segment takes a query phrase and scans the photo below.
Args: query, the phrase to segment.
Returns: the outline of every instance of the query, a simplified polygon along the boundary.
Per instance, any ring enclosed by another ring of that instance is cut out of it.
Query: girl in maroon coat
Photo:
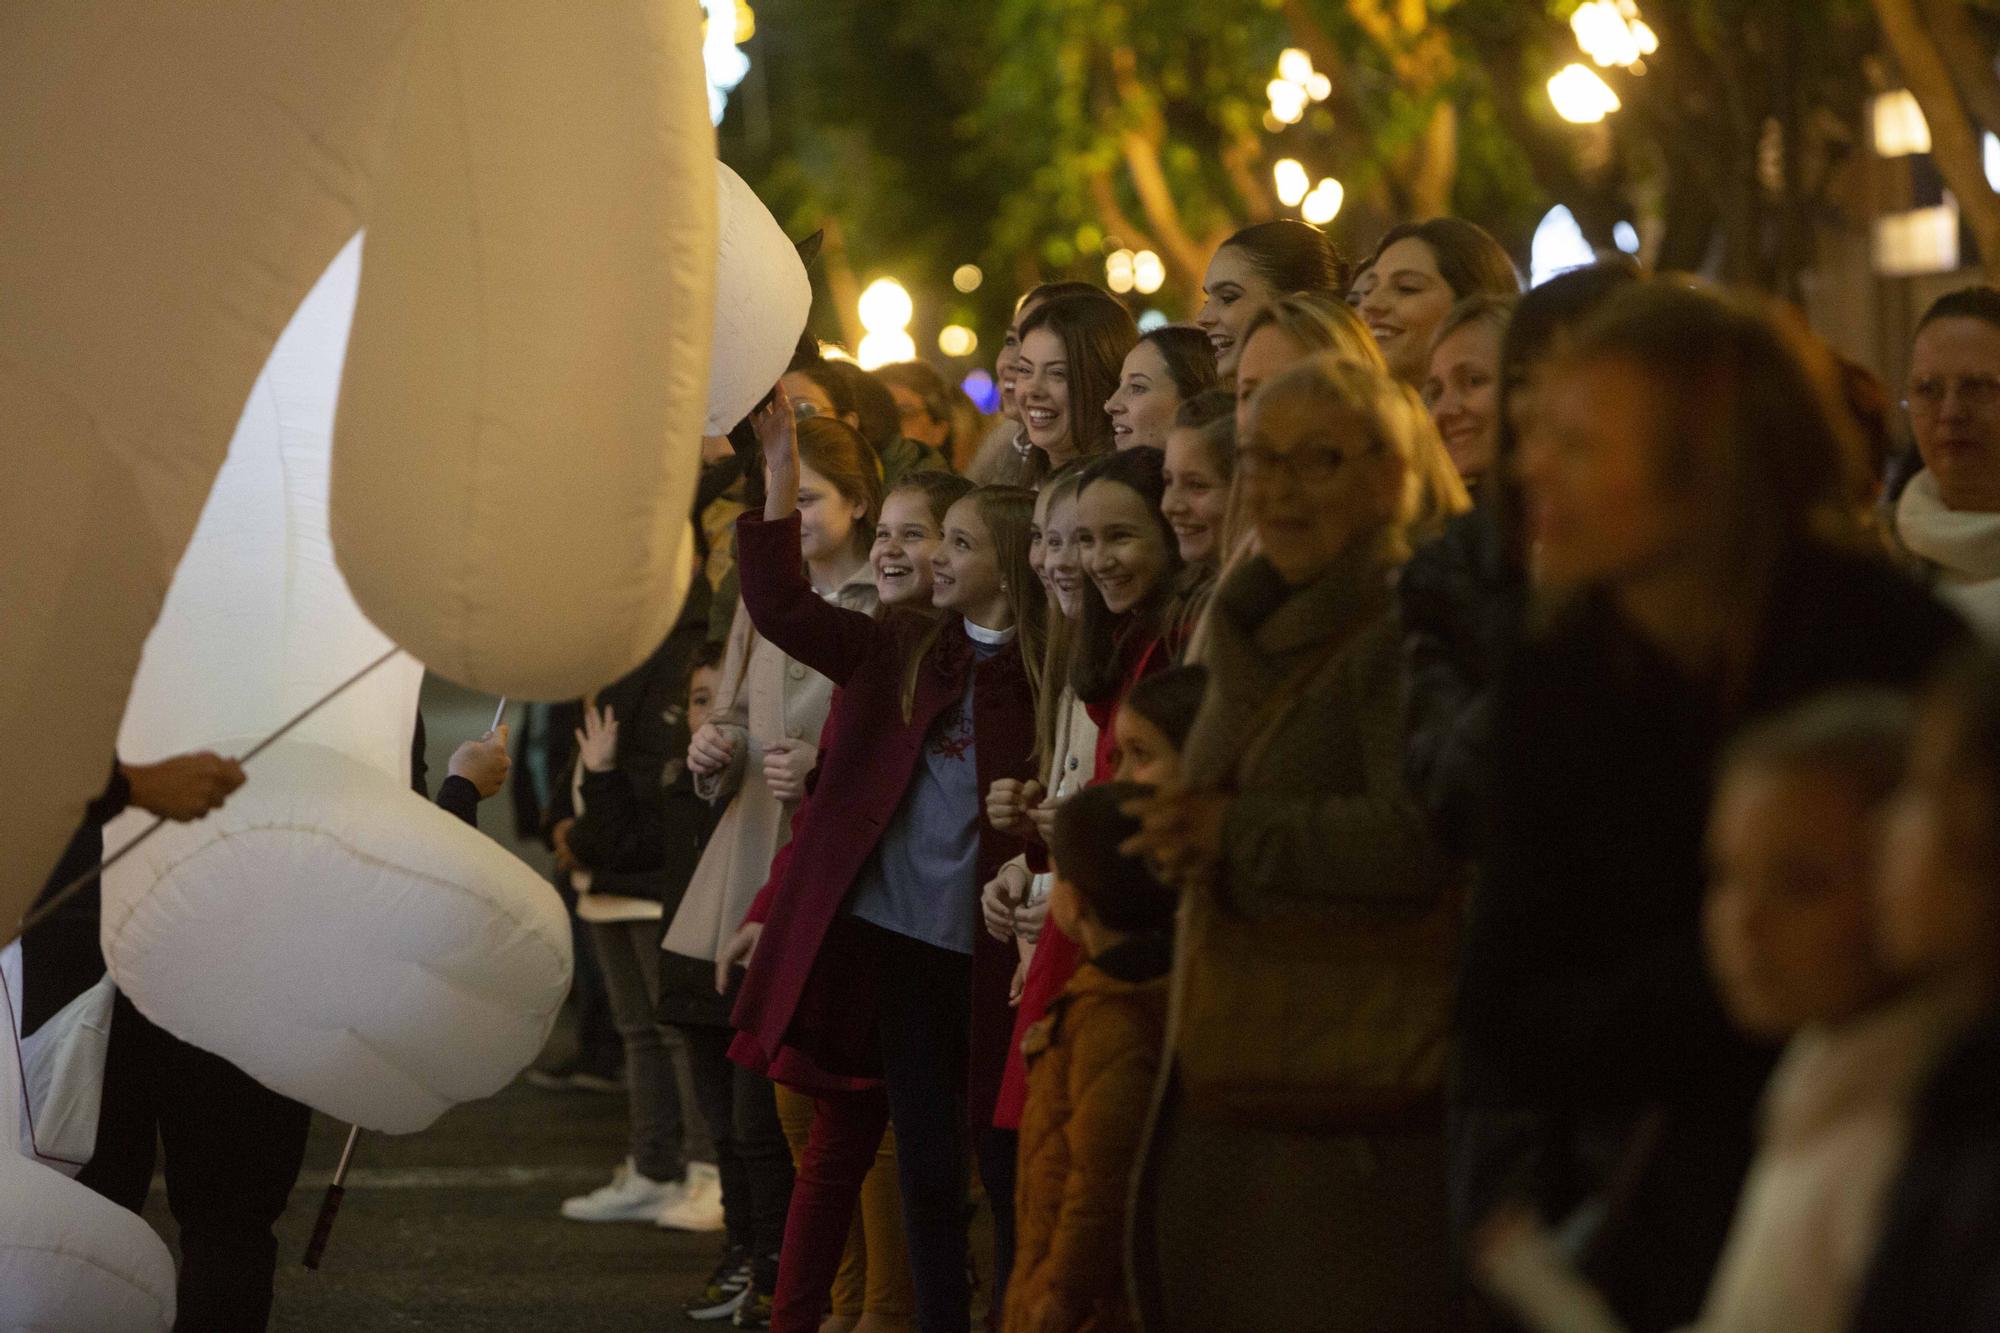
[[[768,470],[766,510],[738,520],[741,596],[760,635],[841,687],[838,743],[823,755],[809,814],[795,834],[792,881],[774,902],[746,976],[734,1018],[767,1061],[789,1043],[831,1076],[882,1079],[882,1088],[823,1092],[792,1196],[773,1328],[816,1330],[861,1186],[886,1122],[895,1129],[919,1329],[949,1333],[969,1328],[962,1179],[970,1124],[984,1125],[991,1115],[1011,1024],[1008,997],[1014,956],[978,927],[978,889],[1021,845],[984,825],[982,795],[995,780],[1031,774],[1043,603],[1026,555],[1033,494],[1016,488],[983,487],[951,507],[933,569],[934,618],[896,610],[879,620],[826,603],[801,578],[795,512],[798,465],[790,401],[780,392],[756,420]]]

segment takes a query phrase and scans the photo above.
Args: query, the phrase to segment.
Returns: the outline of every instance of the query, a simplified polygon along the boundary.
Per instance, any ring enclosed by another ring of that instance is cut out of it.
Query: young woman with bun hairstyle
[[[1214,351],[1219,377],[1225,384],[1233,380],[1249,322],[1261,310],[1282,296],[1303,292],[1340,301],[1348,285],[1348,265],[1333,242],[1318,229],[1295,219],[1281,219],[1244,228],[1225,241],[1211,260],[1203,280],[1204,302],[1194,320],[1207,336]]]

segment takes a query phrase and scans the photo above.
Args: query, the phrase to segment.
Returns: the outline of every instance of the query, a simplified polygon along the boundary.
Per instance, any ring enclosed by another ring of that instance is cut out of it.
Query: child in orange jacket
[[[1123,1257],[1130,1186],[1163,1047],[1174,898],[1141,864],[1118,850],[1138,827],[1119,807],[1148,790],[1131,784],[1106,784],[1076,793],[1058,809],[1052,840],[1054,878],[1049,919],[1080,944],[1087,960],[1022,1044],[1029,1063],[1028,1097],[1020,1133],[1015,1262],[1005,1313],[1006,1333],[1103,1333],[1135,1327],[1126,1293]]]

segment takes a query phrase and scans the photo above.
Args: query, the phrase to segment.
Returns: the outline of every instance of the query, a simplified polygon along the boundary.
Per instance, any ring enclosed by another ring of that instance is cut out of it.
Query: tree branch
[[[1110,66],[1119,98],[1135,119],[1117,131],[1119,145],[1143,214],[1159,241],[1158,250],[1186,285],[1198,286],[1209,255],[1187,231],[1160,158],[1160,148],[1164,140],[1164,122],[1156,105],[1137,77],[1137,58],[1130,46],[1120,44],[1109,51]]]
[[[2000,133],[2000,78],[1995,75],[1992,53],[1970,17],[1963,0],[1920,0],[1921,15],[1936,38],[1936,45],[1969,112],[1985,131]]]

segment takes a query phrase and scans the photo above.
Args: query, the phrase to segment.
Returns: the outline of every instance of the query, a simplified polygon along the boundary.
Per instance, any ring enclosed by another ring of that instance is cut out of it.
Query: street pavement
[[[558,1218],[560,1200],[603,1184],[624,1151],[624,1097],[616,1095],[543,1091],[518,1082],[493,1099],[454,1108],[427,1131],[406,1137],[362,1134],[341,1212],[319,1271],[307,1271],[300,1263],[323,1193],[346,1137],[346,1126],[316,1116],[304,1175],[278,1229],[279,1255],[273,1329],[301,1333],[371,1333],[375,1330],[589,1330],[603,1333],[697,1327],[680,1319],[679,1304],[704,1281],[719,1251],[720,1236],[666,1232],[646,1224],[583,1224]],[[175,1228],[157,1183],[146,1214],[171,1244]]]

